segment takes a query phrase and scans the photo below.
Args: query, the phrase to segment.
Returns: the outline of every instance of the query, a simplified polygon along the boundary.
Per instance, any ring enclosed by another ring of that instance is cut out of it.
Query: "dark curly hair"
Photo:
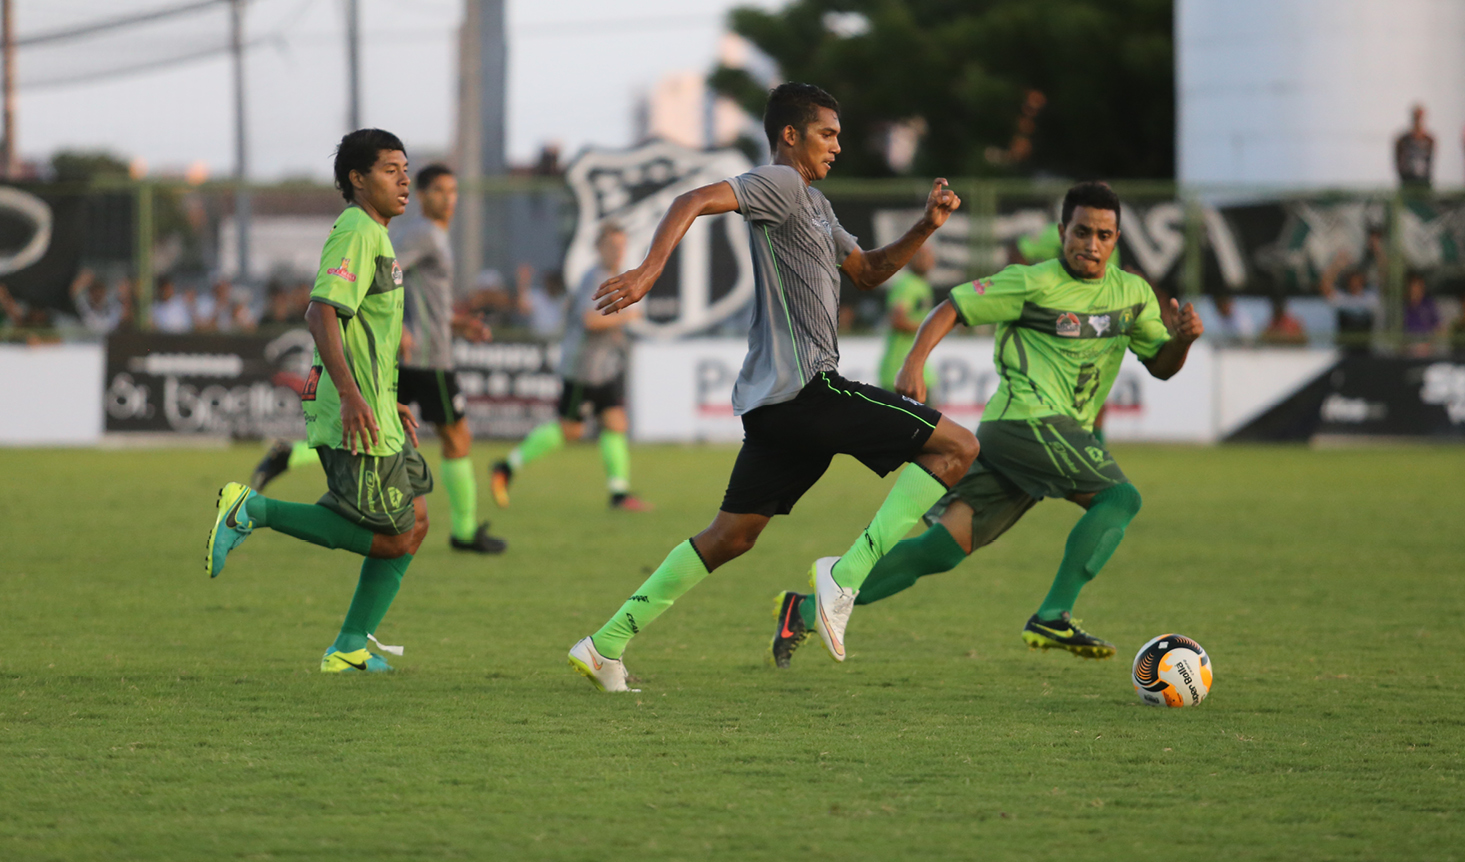
[[[1077,207],[1082,206],[1094,209],[1105,209],[1113,211],[1115,215],[1115,228],[1119,228],[1121,205],[1119,198],[1112,188],[1106,183],[1098,181],[1086,181],[1073,186],[1066,192],[1062,205],[1061,214],[1062,224],[1067,225]]]
[[[801,132],[818,119],[818,107],[830,108],[838,116],[840,109],[838,101],[826,91],[812,84],[789,82],[780,85],[769,93],[763,120],[765,131],[771,148],[775,153],[784,127],[793,126]]]
[[[400,151],[405,154],[405,146],[397,136],[381,129],[369,128],[350,132],[342,138],[335,153],[334,166],[335,184],[347,203],[354,203],[354,189],[348,175],[354,170],[364,175],[370,171],[382,151]]]

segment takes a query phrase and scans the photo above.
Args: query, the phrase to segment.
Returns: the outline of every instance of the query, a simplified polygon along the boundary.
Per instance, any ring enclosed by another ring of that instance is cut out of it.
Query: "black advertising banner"
[[[1465,440],[1465,359],[1451,360],[1349,356],[1338,362],[1229,437],[1232,441],[1301,441],[1318,437],[1402,437]]]
[[[494,342],[477,344],[455,340],[453,353],[459,387],[467,402],[466,413],[473,436],[478,439],[522,439],[536,425],[555,419],[561,384],[558,374],[559,345],[534,342]]]
[[[311,365],[313,345],[309,332],[300,328],[272,338],[248,335],[213,335],[116,334],[108,339],[104,403],[107,432],[142,432],[221,436],[245,439],[274,438],[301,439],[306,432],[298,394]]]

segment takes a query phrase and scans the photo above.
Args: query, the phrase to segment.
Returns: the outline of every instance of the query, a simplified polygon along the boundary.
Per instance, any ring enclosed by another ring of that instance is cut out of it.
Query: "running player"
[[[840,268],[859,289],[873,289],[896,273],[961,203],[942,179],[935,180],[922,217],[904,236],[887,246],[866,253],[840,225],[827,199],[809,184],[826,176],[839,151],[839,103],[812,84],[786,83],[771,91],[763,117],[774,163],[678,196],[659,224],[643,264],[604,283],[594,296],[604,314],[616,314],[644,297],[662,271],[673,249],[696,217],[738,211],[747,221],[755,272],[755,298],[748,353],[732,394],[734,412],[741,417],[746,434],[719,511],[707,529],[679,544],[601,629],[572,646],[568,663],[604,691],[629,691],[623,657],[627,643],[711,571],[750,550],[773,515],[789,513],[798,499],[823,475],[835,453],[850,454],[882,477],[909,461],[871,522],[842,557],[824,557],[812,564],[817,630],[834,660],[845,659],[844,632],[861,584],[875,563],[966,471],[978,449],[973,434],[922,403],[838,376],[837,327]]]
[[[228,554],[261,526],[329,548],[341,548],[365,556],[357,588],[338,636],[321,660],[322,672],[390,671],[390,664],[367,649],[377,628],[392,603],[406,571],[428,531],[426,495],[434,485],[427,465],[416,449],[416,422],[409,408],[396,402],[397,361],[403,321],[403,278],[386,228],[390,220],[404,212],[410,189],[405,148],[396,136],[375,128],[346,134],[338,147],[334,167],[336,183],[348,204],[326,241],[305,318],[316,345],[315,359],[301,397],[310,443],[326,472],[328,492],[314,505],[268,499],[240,483],[229,482],[220,492],[215,521],[208,538],[205,568],[212,578],[222,573]],[[399,647],[382,648],[400,655]]]
[[[452,341],[454,333],[474,342],[490,339],[488,327],[477,316],[455,313],[453,306],[453,258],[447,231],[457,204],[457,180],[449,168],[433,163],[419,171],[415,180],[421,214],[397,219],[388,232],[404,275],[404,325],[397,397],[400,403],[417,405],[424,421],[433,424],[442,445],[441,477],[448,496],[451,525],[449,540],[452,549],[489,554],[501,553],[507,546],[504,540],[489,535],[487,522],[477,521],[477,488],[469,455],[472,440],[454,367]],[[277,441],[257,467],[249,484],[257,491],[289,469],[319,460],[307,441]]]
[[[903,271],[890,281],[887,296],[888,321],[889,329],[880,367],[880,387],[894,392],[896,377],[914,342],[914,335],[925,316],[931,309],[934,298],[933,290],[925,277],[935,264],[935,255],[930,246],[923,245],[916,253]],[[936,382],[934,369],[927,367],[926,382],[928,394],[934,403]]]
[[[600,426],[599,441],[611,507],[629,511],[649,511],[651,506],[630,493],[630,457],[627,439],[628,421],[625,406],[626,340],[624,326],[639,316],[639,309],[629,309],[626,314],[607,316],[598,311],[592,298],[603,281],[620,273],[627,240],[624,229],[612,220],[601,224],[596,243],[599,265],[587,271],[570,299],[561,356],[562,390],[558,406],[559,419],[537,426],[505,459],[493,465],[490,490],[497,505],[505,508],[509,503],[508,488],[518,470],[584,436],[586,414],[594,414]]]
[[[1174,334],[1166,330],[1154,292],[1141,277],[1108,265],[1119,237],[1120,201],[1105,183],[1082,183],[1068,190],[1062,206],[1062,257],[1031,266],[1011,265],[994,276],[959,287],[925,319],[898,377],[897,391],[919,399],[924,393],[923,367],[931,351],[956,325],[998,324],[995,358],[1001,382],[986,407],[977,433],[982,452],[967,474],[924,516],[930,527],[920,536],[899,542],[871,573],[857,599],[862,606],[911,587],[920,576],[951,570],[974,550],[995,540],[1042,498],[1065,498],[1086,510],[1070,534],[1052,589],[1022,630],[1022,639],[1033,648],[1060,648],[1088,658],[1109,658],[1115,646],[1082,630],[1070,615],[1082,586],[1098,574],[1118,546],[1141,503],[1140,495],[1092,432],[1092,424],[1117,375],[1126,349],[1135,353],[1154,377],[1168,380],[1183,367],[1191,344],[1204,332],[1202,322],[1190,304],[1178,309]],[[814,626],[817,602],[790,590],[778,596],[778,625],[770,647],[774,663],[783,668]]]

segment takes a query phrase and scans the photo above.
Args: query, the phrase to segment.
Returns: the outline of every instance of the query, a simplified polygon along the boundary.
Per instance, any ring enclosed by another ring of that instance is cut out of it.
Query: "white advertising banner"
[[[101,395],[104,376],[104,353],[102,345],[93,343],[30,345],[0,345],[0,429],[0,445],[88,445],[100,442],[103,430],[103,408]]]
[[[740,420],[732,414],[731,392],[747,349],[744,340],[731,338],[637,343],[632,352],[629,398],[634,438],[643,442],[739,441],[743,435]],[[1133,355],[1127,357],[1109,398],[1105,424],[1110,440],[1209,442],[1216,439],[1214,350],[1203,342],[1194,345],[1184,371],[1173,381],[1156,381]],[[949,418],[974,428],[998,383],[993,357],[993,341],[988,338],[952,338],[940,344],[930,359],[941,385],[940,408]],[[883,338],[859,337],[840,340],[841,374],[851,379],[874,382],[883,346]]]

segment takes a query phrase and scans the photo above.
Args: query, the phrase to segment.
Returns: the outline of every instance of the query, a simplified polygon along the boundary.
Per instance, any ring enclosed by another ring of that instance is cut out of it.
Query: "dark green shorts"
[[[347,450],[323,446],[316,449],[327,477],[328,491],[317,503],[376,533],[396,535],[410,531],[415,523],[414,499],[430,492],[435,484],[425,461],[406,439],[403,451],[389,456],[353,455]]]
[[[1129,481],[1105,447],[1076,421],[1063,415],[1027,420],[984,420],[976,430],[981,452],[965,476],[924,516],[928,525],[937,522],[954,500],[960,500],[972,508],[972,549],[989,544],[1019,520],[1038,500],[1046,497],[1065,498],[1074,493],[1096,493]]]

